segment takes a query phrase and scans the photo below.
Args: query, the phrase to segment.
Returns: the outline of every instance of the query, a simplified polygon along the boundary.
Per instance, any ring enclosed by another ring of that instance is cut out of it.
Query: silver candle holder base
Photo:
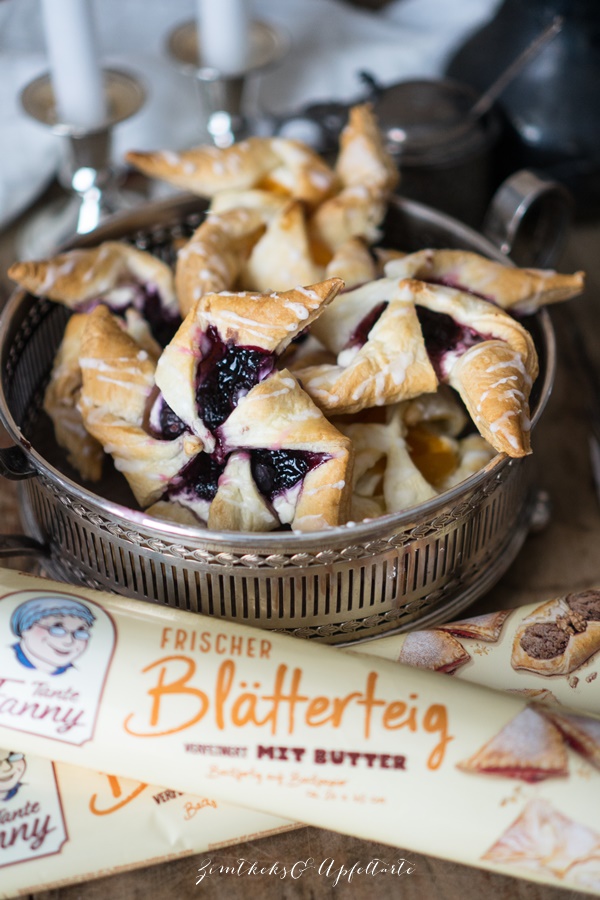
[[[197,85],[204,114],[205,136],[217,146],[226,147],[258,130],[247,111],[247,95],[249,84],[253,77],[273,66],[282,59],[289,49],[290,43],[288,36],[272,25],[261,21],[250,22],[248,56],[243,71],[231,74],[226,74],[213,67],[204,64],[200,52],[200,35],[195,21],[189,21],[175,28],[167,38],[167,51],[183,74],[193,77]]]
[[[141,194],[122,190],[123,173],[111,164],[112,135],[114,127],[137,113],[145,101],[146,93],[140,81],[128,73],[107,68],[103,73],[106,99],[107,119],[97,127],[82,127],[61,120],[58,115],[54,94],[49,74],[40,76],[26,86],[21,95],[21,103],[27,114],[63,139],[62,158],[57,176],[64,193],[49,203],[27,221],[17,237],[17,254],[22,259],[42,258],[51,254],[73,235],[89,233],[106,217],[121,210],[131,208],[145,200]]]

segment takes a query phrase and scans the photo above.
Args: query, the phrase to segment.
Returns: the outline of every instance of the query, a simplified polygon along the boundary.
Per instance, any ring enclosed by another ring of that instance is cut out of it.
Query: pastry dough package
[[[372,655],[379,642],[349,652],[224,621],[3,570],[0,601],[0,746],[8,749],[2,753],[0,791],[0,891],[9,896],[141,864],[118,846],[118,837],[154,829],[166,839],[146,842],[147,862],[185,852],[193,839],[199,851],[208,845],[205,833],[191,834],[184,810],[199,807],[197,816],[223,814],[222,829],[210,827],[211,840],[235,841],[232,824],[239,815],[237,838],[303,823],[555,886],[600,894],[600,824],[598,820],[600,720],[579,710],[537,700],[535,694],[503,692],[405,663]],[[596,624],[594,591],[563,600],[558,627],[568,642],[543,625],[551,623],[548,610],[533,609],[521,635],[525,610],[512,612],[497,628],[519,618],[513,641],[520,649],[514,664],[561,655],[555,674],[540,675],[553,684],[583,651],[568,643]],[[85,872],[81,862],[112,818],[114,834]],[[123,807],[131,818],[90,815],[134,794],[137,787],[141,794]],[[43,802],[34,795],[34,767],[46,767],[47,788]],[[28,836],[34,858],[15,858],[15,843]],[[240,808],[228,819],[228,804]],[[440,627],[426,634],[449,634]]]

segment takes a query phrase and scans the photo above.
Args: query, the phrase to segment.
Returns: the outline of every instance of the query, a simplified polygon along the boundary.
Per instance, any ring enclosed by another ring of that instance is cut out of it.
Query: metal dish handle
[[[574,205],[572,197],[568,190],[558,182],[548,179],[532,171],[523,169],[508,177],[500,186],[491,200],[482,228],[484,235],[520,267],[551,267],[559,260],[565,245],[573,215]]]
[[[37,476],[37,471],[21,448],[17,446],[12,446],[7,448],[0,448],[0,475],[10,480],[19,481]],[[15,556],[27,556],[48,557],[48,549],[45,545],[35,539],[23,534],[4,535],[0,533],[0,559]]]

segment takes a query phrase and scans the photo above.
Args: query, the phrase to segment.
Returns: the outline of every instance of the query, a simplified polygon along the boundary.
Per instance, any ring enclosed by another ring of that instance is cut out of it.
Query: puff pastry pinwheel
[[[489,302],[452,288],[405,279],[401,284],[413,293],[428,354],[440,381],[450,384],[460,395],[481,435],[497,450],[513,457],[523,456],[531,452],[529,411],[528,400],[532,383],[538,372],[537,356],[532,338],[528,331],[505,312]]]
[[[177,428],[171,430],[168,440],[153,437],[148,421],[148,406],[155,388],[154,375],[156,362],[134,340],[105,306],[99,306],[89,315],[81,340],[80,364],[82,376],[82,385],[79,406],[86,429],[114,459],[115,467],[125,475],[140,506],[145,507],[162,496],[168,484],[200,451],[201,443],[197,437]]]
[[[387,405],[436,390],[438,380],[425,348],[414,303],[413,290],[408,282],[399,283],[391,279],[380,279],[343,294],[320,316],[311,329],[313,334],[338,357],[335,364],[324,364],[297,369],[295,373],[305,389],[322,409],[339,414],[354,413],[371,406]]]
[[[283,138],[251,137],[226,148],[205,145],[178,153],[170,151],[150,152],[129,152],[126,156],[127,162],[147,175],[161,179],[209,199],[224,190],[243,191],[256,188],[269,190],[312,204],[318,204],[331,193],[335,183],[335,174],[314,150],[299,142]]]
[[[9,270],[9,277],[33,294],[59,302],[78,312],[88,312],[99,303],[103,303],[116,313],[124,314],[126,310],[133,309],[142,314],[156,340],[162,347],[171,338],[181,321],[171,270],[165,263],[148,253],[117,241],[107,241],[95,248],[71,250],[49,260],[16,262]]]
[[[241,271],[244,261],[265,230],[265,225],[259,213],[253,210],[240,208],[230,210],[219,215],[210,214],[196,230],[189,240],[178,252],[176,266],[175,283],[181,317],[185,318],[196,300],[205,294],[233,289]]]
[[[360,236],[373,243],[380,237],[379,227],[385,215],[388,198],[398,183],[399,175],[396,166],[384,147],[375,117],[369,104],[352,107],[349,120],[340,137],[340,149],[335,168],[339,189],[335,195],[325,200],[315,211],[311,220],[311,227],[315,237],[333,252],[350,238]]]
[[[266,502],[266,508],[276,516],[276,522],[300,531],[312,531],[344,523],[348,518],[352,473],[351,443],[322,414],[289,371],[284,369],[273,373],[248,393],[219,429],[219,440],[226,451],[247,452],[250,458],[242,477],[250,478]],[[243,516],[239,507],[239,492],[232,492],[226,478],[225,485],[219,487],[209,513],[209,528],[236,530],[243,526]],[[242,474],[239,464],[236,474]]]
[[[409,278],[446,285],[477,295],[493,302],[504,309],[514,310],[521,313],[532,313],[544,305],[569,299],[581,293],[584,287],[584,272],[578,272],[571,275],[563,275],[551,270],[515,268],[489,259],[473,252],[448,249],[425,249],[388,262],[385,267],[385,273],[388,277]]]
[[[276,359],[299,332],[311,324],[324,305],[334,298],[344,284],[339,278],[281,293],[225,292],[205,295],[196,302],[172,341],[160,357],[156,371],[156,383],[162,393],[157,402],[170,410],[195,434],[200,437],[207,453],[214,453],[216,446],[215,432],[239,401],[254,385],[268,376],[274,368]]]

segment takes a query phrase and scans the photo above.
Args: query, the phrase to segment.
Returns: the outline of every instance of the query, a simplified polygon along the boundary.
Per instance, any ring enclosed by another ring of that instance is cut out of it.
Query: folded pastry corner
[[[247,451],[249,458],[249,470],[255,485],[279,523],[298,531],[314,531],[343,524],[348,520],[352,477],[352,449],[350,441],[335,428],[321,413],[288,370],[274,372],[252,389],[219,428],[219,439],[223,448],[234,452]],[[236,498],[228,479],[218,489],[214,502],[218,506],[210,522],[217,520],[222,528],[232,528],[241,521]],[[248,478],[248,464],[244,459],[245,477]],[[235,465],[241,465],[239,455]]]
[[[361,513],[365,507],[365,499],[384,503],[379,514],[399,512],[436,496],[436,490],[424,477],[412,460],[405,438],[406,430],[402,420],[401,405],[389,408],[386,423],[380,423],[355,421],[350,423],[335,421],[336,426],[351,440],[355,456],[353,485],[352,518],[356,521],[364,517]]]
[[[399,663],[445,673],[452,674],[471,659],[470,655],[456,638],[449,634],[436,630],[423,630],[411,632],[407,635],[402,645],[398,659]]]
[[[388,262],[384,269],[387,277],[404,278],[413,278],[423,281],[447,285],[491,301],[504,309],[526,314],[534,312],[545,305],[573,298],[583,291],[585,283],[585,273],[561,274],[551,270],[520,268],[509,266],[469,251],[445,249],[425,249]]]
[[[163,180],[203,197],[209,198],[223,190],[245,190],[255,187],[278,163],[278,158],[272,148],[270,141],[256,136],[221,149],[211,145],[203,145],[180,152],[167,151],[131,151],[126,154],[126,162],[149,177]]]
[[[178,253],[175,276],[175,284],[181,317],[185,317],[198,299],[206,294],[233,289],[244,264],[252,249],[267,228],[259,212],[246,208],[235,208],[219,214],[209,214]]]
[[[215,432],[243,396],[256,384],[268,376],[274,368],[276,359],[288,346],[296,335],[313,321],[324,305],[331,301],[343,286],[341,279],[329,280],[283,292],[223,292],[205,295],[196,301],[170,344],[166,347],[157,364],[156,383],[169,407],[202,441],[207,451],[212,453],[215,448]]]
[[[32,294],[59,302],[77,312],[88,312],[101,302],[107,305],[112,311],[123,315],[132,308],[140,312],[148,322],[153,335],[161,345],[166,343],[180,322],[180,318],[172,272],[168,265],[151,254],[121,242],[107,241],[94,248],[71,250],[47,260],[18,262],[9,269],[9,276]]]
[[[336,365],[326,364],[299,369],[296,373],[305,389],[322,409],[339,415],[357,412],[368,407],[388,405],[436,390],[439,381],[425,349],[411,292],[393,280],[381,279],[339,296],[312,327],[316,337],[337,354]]]
[[[535,798],[529,800],[520,814],[493,845],[483,854],[482,859],[507,866],[514,866],[541,876],[550,873],[557,878],[562,879],[568,876],[570,884],[578,884],[581,888],[598,890],[600,886],[600,834],[583,824],[572,819],[557,809],[548,801],[542,798]]]
[[[169,481],[203,448],[198,438],[188,433],[179,433],[172,439],[158,439],[152,436],[147,428],[148,406],[155,388],[154,376],[155,362],[124,329],[117,318],[104,306],[100,306],[87,316],[87,322],[82,336],[80,363],[82,375],[82,384],[79,407],[86,429],[114,459],[115,467],[125,475],[140,506],[144,508],[161,497]]]
[[[305,215],[304,205],[299,200],[292,200],[273,217],[264,233],[254,246],[243,268],[243,283],[246,288],[259,291],[276,290],[288,290],[298,285],[312,284],[321,281],[324,276],[324,269],[313,261]]]
[[[314,150],[298,142],[281,138],[251,137],[225,148],[204,145],[177,153],[172,151],[148,152],[131,151],[126,156],[127,162],[148,176],[158,178],[207,198],[211,198],[222,191],[244,191],[255,188],[278,192],[311,204],[319,202],[331,192],[335,179],[334,173]]]
[[[457,763],[457,769],[467,772],[502,776],[509,778],[515,778],[532,783],[552,777],[565,777],[568,773],[568,759],[565,744],[559,729],[548,720],[530,707],[527,707],[505,725],[503,729],[467,760]]]
[[[491,303],[453,288],[408,279],[399,283],[413,293],[427,352],[440,380],[450,384],[460,395],[481,435],[498,451],[513,457],[524,456],[531,452],[530,440],[529,397],[532,384],[538,373],[538,360],[533,340],[528,331],[508,314]]]

